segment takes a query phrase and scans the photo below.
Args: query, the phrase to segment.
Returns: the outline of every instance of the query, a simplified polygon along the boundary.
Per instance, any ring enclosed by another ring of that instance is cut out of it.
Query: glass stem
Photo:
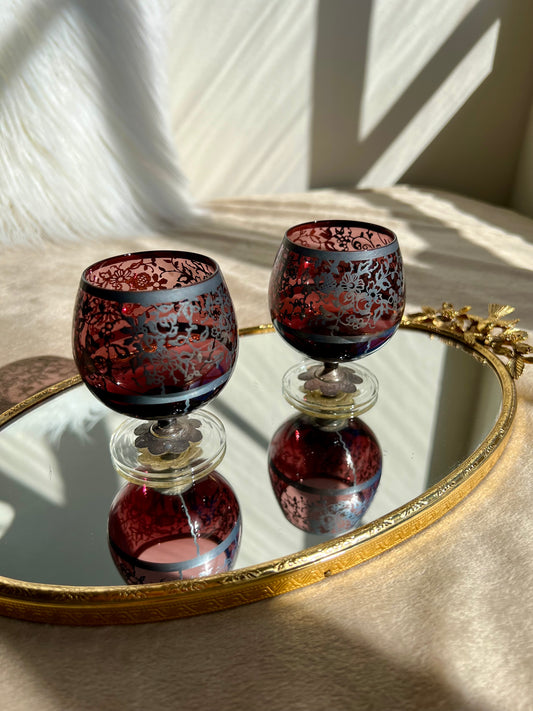
[[[324,367],[322,373],[321,372],[321,377],[327,376],[328,375],[337,369],[339,364],[334,362],[324,362]]]

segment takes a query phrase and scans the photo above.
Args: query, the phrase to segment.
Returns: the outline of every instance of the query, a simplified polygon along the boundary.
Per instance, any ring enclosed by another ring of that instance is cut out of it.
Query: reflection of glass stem
[[[337,432],[347,426],[349,421],[347,417],[342,417],[334,419],[326,419],[319,417],[311,417],[310,420],[314,427],[323,431],[330,432]]]
[[[304,389],[308,391],[320,391],[322,396],[332,398],[344,394],[357,392],[357,385],[363,382],[362,378],[349,369],[333,362],[324,362],[326,363],[314,365],[309,367],[306,372],[298,375],[299,379],[305,381],[304,385]]]

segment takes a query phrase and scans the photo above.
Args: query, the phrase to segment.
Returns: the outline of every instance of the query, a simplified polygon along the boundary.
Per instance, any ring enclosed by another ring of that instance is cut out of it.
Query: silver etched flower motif
[[[182,417],[172,421],[166,426],[154,425],[149,422],[144,423],[135,428],[134,432],[136,436],[135,445],[138,449],[147,449],[153,455],[179,455],[188,449],[191,443],[199,442],[203,437],[199,429],[201,423],[198,419]]]
[[[360,376],[347,368],[337,367],[328,371],[327,365],[320,364],[309,368],[305,372],[298,375],[298,379],[304,381],[304,389],[308,391],[320,391],[324,397],[335,397],[341,394],[349,393],[353,393],[357,391],[357,385],[361,384],[363,380]]]

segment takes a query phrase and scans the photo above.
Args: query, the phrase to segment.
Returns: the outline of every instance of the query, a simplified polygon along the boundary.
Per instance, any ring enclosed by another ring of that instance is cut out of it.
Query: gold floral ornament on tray
[[[408,315],[404,317],[403,322],[407,325],[425,324],[436,328],[443,332],[458,336],[468,344],[478,343],[489,348],[497,355],[507,359],[506,366],[514,380],[518,379],[523,372],[525,365],[533,363],[533,346],[527,343],[528,332],[516,327],[520,319],[508,320],[502,318],[515,311],[513,306],[494,304],[489,304],[488,311],[488,317],[479,317],[470,313],[471,307],[466,306],[458,310],[450,303],[444,302],[440,310],[427,306],[422,306],[422,312]]]

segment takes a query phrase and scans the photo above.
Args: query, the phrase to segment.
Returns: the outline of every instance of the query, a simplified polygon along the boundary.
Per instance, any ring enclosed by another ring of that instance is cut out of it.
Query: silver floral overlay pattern
[[[146,273],[145,283],[152,283],[146,291],[111,290],[82,282],[78,297],[73,339],[76,361],[86,384],[105,401],[111,399],[115,405],[148,406],[176,402],[177,414],[185,414],[198,405],[199,400],[208,399],[223,386],[230,376],[236,358],[238,339],[233,305],[224,281],[219,272],[207,276],[207,281],[179,287],[176,276],[171,283],[160,271],[153,276],[145,272],[133,276],[136,287]],[[110,274],[109,286],[115,285]],[[125,278],[121,273],[119,283]]]
[[[387,340],[394,332],[399,324],[404,307],[405,293],[401,255],[397,243],[362,253],[348,252],[328,252],[292,244],[285,238],[276,260],[285,267],[277,270],[271,284],[271,302],[276,304],[275,319],[282,324],[284,332],[297,338],[303,331],[307,340],[320,344],[337,343],[359,344],[357,356],[363,355],[376,347],[376,340]]]

